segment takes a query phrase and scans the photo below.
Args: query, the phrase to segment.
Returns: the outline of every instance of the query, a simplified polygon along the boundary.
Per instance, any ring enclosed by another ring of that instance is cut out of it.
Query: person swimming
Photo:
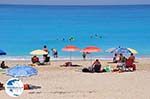
[[[69,41],[74,41],[75,39],[75,38],[71,36],[69,39]]]
[[[96,38],[97,39],[102,38],[102,36],[97,34],[93,34],[95,35],[91,35],[90,38]]]

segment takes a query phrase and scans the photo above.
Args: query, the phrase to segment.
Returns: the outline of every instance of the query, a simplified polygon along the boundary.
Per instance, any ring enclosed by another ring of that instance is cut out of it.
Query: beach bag
[[[87,68],[83,68],[82,71],[83,72],[89,72],[91,71]]]
[[[107,67],[104,67],[105,72],[111,72],[111,67],[109,66],[105,66]]]

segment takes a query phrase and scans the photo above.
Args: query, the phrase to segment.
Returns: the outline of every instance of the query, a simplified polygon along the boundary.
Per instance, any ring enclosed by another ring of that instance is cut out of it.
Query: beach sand
[[[80,67],[60,67],[61,64],[65,63],[65,61],[52,61],[51,65],[41,66],[35,67],[38,71],[38,75],[26,78],[23,78],[23,83],[27,83],[43,87],[41,89],[27,90],[25,90],[21,96],[17,97],[17,99],[150,99],[150,93],[149,95],[150,89],[150,59],[142,59],[140,60],[135,60],[139,63],[136,63],[137,67],[137,71],[133,72],[128,72],[120,73],[116,72],[114,73],[110,72],[106,73],[82,73],[81,71],[83,67],[87,67],[91,65],[91,61],[73,61],[74,65],[75,64],[83,65]],[[6,64],[10,65],[8,66],[13,66],[17,64],[29,64],[32,62],[26,61],[7,61]],[[7,74],[0,74],[0,81],[4,83],[11,77],[6,75]],[[10,99],[13,98],[9,96],[3,91],[5,90],[1,90],[0,93],[0,98],[3,99]],[[111,64],[107,62],[109,61],[101,61],[103,66],[111,65],[113,67],[117,66],[115,65],[117,64]]]

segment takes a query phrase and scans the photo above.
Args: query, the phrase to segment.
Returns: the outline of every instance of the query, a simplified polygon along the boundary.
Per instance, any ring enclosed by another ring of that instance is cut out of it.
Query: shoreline
[[[0,56],[0,61],[4,60],[13,61],[30,61],[32,56]],[[91,57],[89,55],[86,59],[87,61],[94,60],[97,58],[101,60],[112,60],[113,57],[111,56],[95,56]],[[65,61],[70,60],[69,56],[61,56],[57,58],[53,58],[51,55],[51,60],[56,61]],[[149,61],[150,57],[150,56],[136,56],[136,59],[140,60],[144,59],[148,59]],[[80,56],[81,57],[72,57],[71,60],[75,61],[79,61],[84,59]],[[40,60],[43,60],[42,56],[39,56]]]

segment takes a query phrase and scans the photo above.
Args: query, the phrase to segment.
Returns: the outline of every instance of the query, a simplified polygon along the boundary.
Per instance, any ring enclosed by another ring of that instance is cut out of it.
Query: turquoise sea
[[[138,57],[150,57],[150,48],[149,44],[150,40],[150,5],[136,5],[100,6],[52,6],[30,5],[0,5],[0,48],[7,52],[7,56],[29,56],[29,52],[35,49],[39,49],[43,48],[43,45],[47,45],[49,49],[54,48],[58,50],[60,56],[68,56],[68,52],[62,52],[61,50],[64,46],[69,45],[75,45],[79,47],[79,48],[83,48],[87,46],[92,45],[99,47],[104,51],[94,54],[100,56],[111,56],[111,54],[105,52],[106,49],[113,47],[117,47],[119,46],[124,47],[128,47],[136,49],[139,52]],[[76,52],[73,56],[81,56],[81,52]],[[72,36],[73,40],[69,41]]]

